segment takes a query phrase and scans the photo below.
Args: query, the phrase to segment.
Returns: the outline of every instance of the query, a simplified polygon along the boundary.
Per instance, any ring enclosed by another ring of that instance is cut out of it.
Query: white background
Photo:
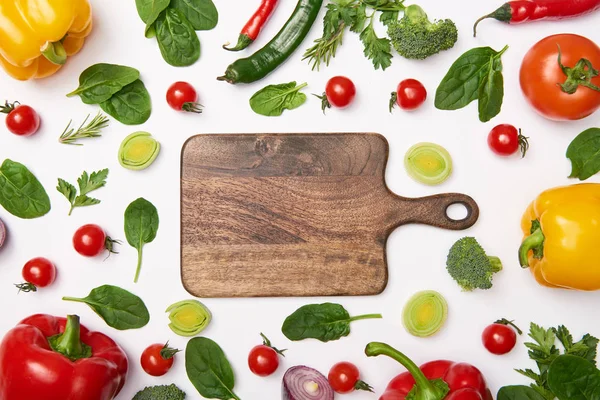
[[[564,151],[578,132],[598,125],[599,113],[579,122],[557,123],[540,118],[522,98],[517,72],[524,54],[538,40],[552,33],[575,32],[600,41],[596,30],[600,14],[564,22],[544,22],[512,27],[490,20],[481,24],[478,39],[471,36],[473,20],[499,6],[501,1],[418,1],[432,18],[452,18],[461,32],[456,47],[425,61],[408,61],[396,56],[390,69],[376,72],[364,57],[357,35],[349,32],[332,65],[314,73],[301,58],[303,52],[321,32],[323,11],[306,41],[287,63],[261,82],[246,86],[234,86],[215,80],[238,55],[221,50],[222,43],[234,40],[259,1],[215,1],[221,16],[216,30],[199,33],[202,49],[200,61],[190,68],[173,68],[163,61],[155,40],[146,39],[133,0],[93,0],[95,28],[83,51],[55,76],[41,81],[17,82],[0,73],[0,99],[18,100],[39,110],[44,123],[40,131],[31,138],[15,137],[0,125],[0,160],[9,158],[26,164],[45,186],[53,204],[49,215],[36,220],[19,220],[0,208],[0,215],[9,229],[9,239],[0,252],[0,337],[23,318],[35,313],[58,315],[77,313],[87,327],[111,335],[127,352],[131,365],[127,383],[118,399],[129,399],[143,386],[175,382],[192,398],[201,398],[186,377],[183,355],[178,355],[173,370],[163,378],[152,378],[141,370],[138,357],[148,344],[168,341],[183,350],[187,340],[170,332],[165,307],[190,296],[180,284],[179,187],[181,146],[189,136],[204,133],[254,132],[330,132],[349,131],[380,132],[391,145],[387,181],[391,189],[400,195],[418,197],[451,190],[472,195],[481,207],[480,221],[467,232],[451,232],[424,226],[405,226],[394,232],[388,243],[390,282],[383,295],[360,298],[329,298],[342,304],[353,314],[381,312],[385,319],[353,323],[350,337],[326,344],[312,340],[291,344],[279,331],[284,318],[301,305],[326,299],[204,299],[215,318],[203,334],[220,343],[236,372],[235,392],[244,400],[279,399],[282,374],[293,365],[306,364],[326,373],[336,361],[355,361],[367,381],[381,394],[389,380],[404,369],[388,358],[367,359],[362,352],[369,341],[384,341],[406,352],[418,363],[441,358],[470,362],[483,371],[494,394],[501,385],[528,382],[512,369],[531,366],[522,338],[513,353],[500,357],[489,354],[481,344],[481,330],[499,317],[514,319],[525,329],[532,320],[544,326],[566,324],[577,338],[587,332],[600,336],[599,294],[542,288],[518,266],[516,254],[521,238],[520,218],[527,205],[544,189],[574,182],[567,179],[570,167]],[[76,87],[81,71],[100,61],[138,67],[153,99],[153,116],[141,127],[127,127],[113,120],[102,138],[87,141],[83,147],[62,146],[56,140],[71,118],[78,125],[88,113],[95,114],[99,107],[85,105],[78,99],[64,96]],[[499,51],[507,43],[511,47],[504,55],[505,98],[501,114],[486,125],[478,121],[476,104],[452,113],[436,110],[433,105],[435,89],[453,61],[468,48],[488,45]],[[109,260],[83,258],[74,251],[70,242],[75,229],[86,223],[100,223],[113,238],[124,239],[123,213],[128,203],[141,196],[156,204],[161,218],[157,239],[145,247],[143,268],[139,284],[133,283],[137,252],[126,244]],[[295,81],[309,83],[306,93],[321,93],[328,78],[340,74],[352,78],[359,94],[351,108],[321,114],[319,101],[311,95],[305,105],[276,119],[255,115],[248,105],[249,96],[267,84]],[[103,284],[119,285],[141,296],[151,312],[151,322],[141,330],[117,331],[109,327],[85,305],[60,301],[63,295],[83,297],[93,288]],[[463,235],[475,235],[490,254],[501,257],[506,268],[495,277],[493,290],[464,293],[445,271],[445,257],[450,246]],[[401,310],[412,293],[425,289],[439,290],[449,301],[449,319],[439,335],[426,339],[412,338],[401,325]],[[451,178],[439,187],[427,187],[412,181],[403,170],[403,155],[410,146],[419,141],[433,141],[446,147],[453,156],[455,169]],[[107,187],[94,193],[103,203],[93,207],[76,209],[69,218],[67,201],[54,189],[58,176],[74,183],[83,170],[93,171],[110,167]],[[117,151],[122,138],[138,129],[150,131],[162,144],[161,154],[150,168],[140,172],[125,170],[117,163]],[[488,130],[499,123],[513,123],[531,138],[531,149],[525,159],[497,157],[489,151],[486,142]],[[269,378],[258,378],[249,371],[246,360],[249,350],[260,341],[259,332],[265,332],[277,347],[290,348],[278,371]],[[60,271],[55,285],[35,293],[19,294],[13,284],[21,281],[21,268],[27,260],[37,256],[49,257]],[[417,112],[386,111],[390,92],[405,78],[418,78],[430,92],[426,104]],[[178,79],[191,82],[198,90],[206,112],[201,115],[182,115],[171,110],[164,100],[167,87]],[[283,0],[252,51],[265,44],[286,21],[296,2]],[[341,399],[375,399],[376,395],[355,392]]]

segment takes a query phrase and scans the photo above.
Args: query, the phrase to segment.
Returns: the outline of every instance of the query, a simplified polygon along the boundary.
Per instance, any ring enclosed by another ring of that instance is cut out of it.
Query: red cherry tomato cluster
[[[174,362],[174,357],[181,350],[168,347],[168,341],[165,345],[158,343],[151,345],[144,350],[141,356],[140,362],[142,367],[145,372],[152,376],[163,376],[170,370]]]
[[[55,265],[48,259],[42,257],[38,257],[30,260],[25,264],[22,270],[22,276],[26,283],[17,284],[15,285],[20,291],[27,292],[36,292],[38,288],[46,287],[50,285],[55,281],[57,273]]]
[[[501,319],[486,327],[482,334],[482,341],[485,348],[491,353],[497,355],[502,355],[510,352],[515,347],[517,340],[517,332],[520,336],[523,332],[511,321],[505,319]]]
[[[338,393],[343,394],[349,393],[357,390],[361,390],[373,392],[373,388],[369,385],[360,379],[360,373],[357,367],[353,364],[349,362],[339,362],[332,367],[328,375],[328,380],[333,390]]]
[[[26,105],[22,105],[18,102],[10,103],[5,101],[5,105],[0,105],[0,113],[8,114],[5,122],[9,131],[14,134],[20,136],[30,136],[38,131],[40,124],[40,118],[36,111],[31,107]]]
[[[258,345],[251,349],[248,358],[248,364],[251,371],[256,375],[263,377],[273,374],[279,368],[279,355],[284,356],[285,349],[280,350],[272,346],[271,343],[267,337],[261,333],[261,337],[263,338],[263,345]]]

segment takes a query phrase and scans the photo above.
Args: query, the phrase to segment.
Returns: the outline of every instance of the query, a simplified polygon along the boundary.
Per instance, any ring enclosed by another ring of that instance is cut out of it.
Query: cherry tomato
[[[488,144],[491,150],[495,153],[502,156],[509,156],[515,153],[520,149],[523,158],[529,148],[528,138],[522,135],[520,130],[509,124],[502,124],[493,128],[488,135]]]
[[[88,224],[79,228],[75,233],[73,237],[73,245],[75,250],[80,254],[84,256],[91,257],[97,256],[105,250],[109,250],[109,253],[114,253],[113,248],[114,243],[120,243],[106,236],[104,231],[100,226],[93,224]]]
[[[421,106],[425,101],[427,97],[427,92],[422,83],[414,79],[408,79],[401,81],[397,88],[397,92],[392,95],[399,107],[404,110],[414,110]],[[390,108],[395,104],[392,102]]]
[[[141,365],[145,372],[152,376],[161,376],[166,374],[171,368],[174,362],[174,355],[181,350],[171,348],[166,344],[157,343],[149,346],[143,352],[140,359]]]
[[[354,364],[347,362],[339,362],[332,367],[328,375],[328,380],[333,390],[338,393],[343,394],[352,392],[355,390],[373,391],[369,385],[359,379],[360,375],[358,368]]]
[[[356,89],[354,83],[349,78],[342,76],[335,76],[328,81],[324,95],[320,97],[322,100],[322,107],[323,111],[327,108],[334,106],[338,108],[344,108],[351,104],[355,97],[356,93]]]
[[[483,400],[481,394],[477,391],[473,389],[465,388],[466,389],[461,389],[453,392],[448,395],[444,400]]]
[[[52,284],[56,278],[56,268],[52,262],[45,258],[41,257],[37,257],[30,260],[25,264],[22,270],[22,276],[26,283],[16,285],[19,289],[19,291],[28,292],[32,291],[35,292],[39,288],[46,287]]]
[[[40,118],[36,111],[31,107],[26,105],[22,105],[17,102],[11,104],[7,102],[2,107],[0,104],[0,112],[8,114],[5,122],[8,129],[13,134],[21,136],[28,136],[37,132],[40,125]]]
[[[171,108],[178,111],[182,111],[198,113],[202,113],[202,105],[197,103],[198,97],[197,93],[193,86],[186,82],[179,81],[171,85],[168,90],[166,95],[166,99]]]
[[[482,341],[485,348],[493,354],[502,355],[510,352],[515,347],[517,339],[517,332],[521,333],[521,330],[511,322],[503,319],[486,327],[482,334]]]
[[[591,71],[585,65],[584,59],[590,62],[592,67],[596,69],[600,68],[600,48],[592,41],[582,36],[571,34],[560,34],[547,37],[535,44],[524,57],[520,72],[520,85],[527,100],[542,116],[554,120],[577,120],[588,116],[597,110],[600,106],[600,91],[592,88],[579,85],[571,88],[560,87],[567,80],[567,76],[559,64],[559,46],[561,53],[561,64],[568,68],[583,68],[584,72],[575,74],[579,77],[589,75],[587,79],[593,86],[600,87],[600,76],[592,76]]]
[[[268,376],[275,372],[279,365],[279,355],[283,355],[284,350],[280,350],[271,346],[271,342],[261,333],[263,340],[263,345],[258,345],[251,349],[248,358],[248,364],[251,371],[255,374],[262,377]]]

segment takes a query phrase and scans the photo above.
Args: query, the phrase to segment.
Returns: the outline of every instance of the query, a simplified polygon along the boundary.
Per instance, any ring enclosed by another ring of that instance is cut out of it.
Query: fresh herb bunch
[[[535,342],[526,342],[525,346],[529,349],[528,354],[531,359],[536,362],[539,372],[536,372],[531,369],[518,369],[515,371],[535,381],[530,386],[545,399],[549,400],[553,400],[557,397],[548,384],[548,372],[551,364],[561,355],[561,351],[556,345],[556,338],[561,343],[564,349],[564,354],[580,357],[588,361],[595,366],[596,364],[595,360],[597,352],[597,347],[599,340],[589,334],[585,334],[580,341],[574,342],[572,336],[567,328],[562,325],[555,328],[545,329],[533,323],[532,322],[529,335]]]
[[[99,171],[88,174],[85,170],[82,174],[81,177],[77,179],[79,190],[79,195],[77,195],[77,188],[73,185],[58,177],[58,186],[55,188],[66,197],[70,204],[70,209],[68,215],[70,216],[74,208],[95,205],[100,203],[100,200],[87,196],[87,194],[105,186],[109,171],[107,168]]]

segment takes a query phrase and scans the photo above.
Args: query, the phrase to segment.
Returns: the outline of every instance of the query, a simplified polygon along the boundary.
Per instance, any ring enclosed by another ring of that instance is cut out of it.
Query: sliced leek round
[[[212,316],[209,310],[200,302],[196,300],[185,300],[173,304],[167,308],[166,312],[168,312],[170,321],[169,328],[175,333],[179,335],[188,337],[197,335],[206,328],[211,321]]]
[[[453,166],[451,157],[447,150],[437,144],[424,142],[415,145],[410,148],[406,154],[405,159],[405,167],[409,175],[418,182],[430,185],[435,185],[440,184],[446,180],[451,175]]]
[[[158,155],[160,150],[160,144],[148,132],[138,131],[140,132],[135,132],[126,137],[121,144],[118,155],[119,163],[125,168],[133,170],[142,170],[149,167],[154,161]]]
[[[418,337],[427,337],[433,335],[439,331],[446,321],[448,312],[448,306],[444,297],[440,293],[430,290],[419,292],[413,295],[406,305],[403,311],[403,323],[407,331],[411,334]]]

